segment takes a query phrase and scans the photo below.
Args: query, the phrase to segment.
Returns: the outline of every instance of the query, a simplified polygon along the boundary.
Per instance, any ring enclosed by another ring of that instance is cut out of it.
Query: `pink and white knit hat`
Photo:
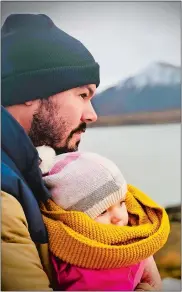
[[[54,202],[65,210],[75,210],[84,212],[94,219],[104,211],[116,203],[125,198],[127,190],[127,185],[125,180],[118,167],[110,160],[95,153],[85,152],[69,152],[71,153],[62,154],[54,157],[52,161],[52,165],[49,170],[47,175],[42,178],[50,191]],[[44,170],[46,173],[45,161],[44,156],[48,162],[49,152],[52,156],[52,148],[47,154],[44,147],[44,155],[41,155],[40,147],[38,147],[39,156],[42,160]]]

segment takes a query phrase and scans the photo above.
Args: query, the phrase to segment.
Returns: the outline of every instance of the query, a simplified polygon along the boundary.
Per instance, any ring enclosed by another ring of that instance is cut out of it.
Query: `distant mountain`
[[[110,116],[130,114],[135,114],[147,112],[155,112],[175,110],[181,108],[181,71],[180,67],[161,62],[155,63],[146,68],[146,69],[135,76],[126,79],[120,82],[115,86],[111,87],[104,91],[98,94],[93,100],[93,105],[97,112],[98,116]]]

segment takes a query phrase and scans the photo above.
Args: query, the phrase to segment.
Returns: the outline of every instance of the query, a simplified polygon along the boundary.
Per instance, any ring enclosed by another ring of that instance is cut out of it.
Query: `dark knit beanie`
[[[2,77],[1,90],[1,98],[3,106],[19,104],[32,100],[46,98],[57,93],[77,87],[89,84],[95,84],[98,88],[99,82],[99,65],[95,61],[93,57],[81,42],[59,29],[48,16],[41,14],[36,15],[32,14],[15,14],[9,16],[6,20],[2,28],[2,45],[1,50],[2,56],[1,79]]]

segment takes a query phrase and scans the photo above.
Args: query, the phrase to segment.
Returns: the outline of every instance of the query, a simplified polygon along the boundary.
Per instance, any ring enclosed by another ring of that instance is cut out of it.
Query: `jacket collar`
[[[45,186],[42,177],[41,172],[38,166],[38,162],[39,158],[38,153],[36,149],[33,145],[30,139],[24,130],[21,126],[4,107],[1,106],[1,123],[2,127],[1,138],[1,145],[2,151],[4,151],[8,157],[12,160],[17,169],[21,174],[25,181],[28,185],[32,191],[34,195],[38,201],[45,201],[51,197],[49,191]]]

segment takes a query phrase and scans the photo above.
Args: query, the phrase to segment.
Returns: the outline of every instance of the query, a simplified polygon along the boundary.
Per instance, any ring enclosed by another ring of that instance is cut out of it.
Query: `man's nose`
[[[81,120],[83,121],[81,122],[90,123],[95,122],[97,119],[97,115],[90,101],[89,102],[85,107]]]

